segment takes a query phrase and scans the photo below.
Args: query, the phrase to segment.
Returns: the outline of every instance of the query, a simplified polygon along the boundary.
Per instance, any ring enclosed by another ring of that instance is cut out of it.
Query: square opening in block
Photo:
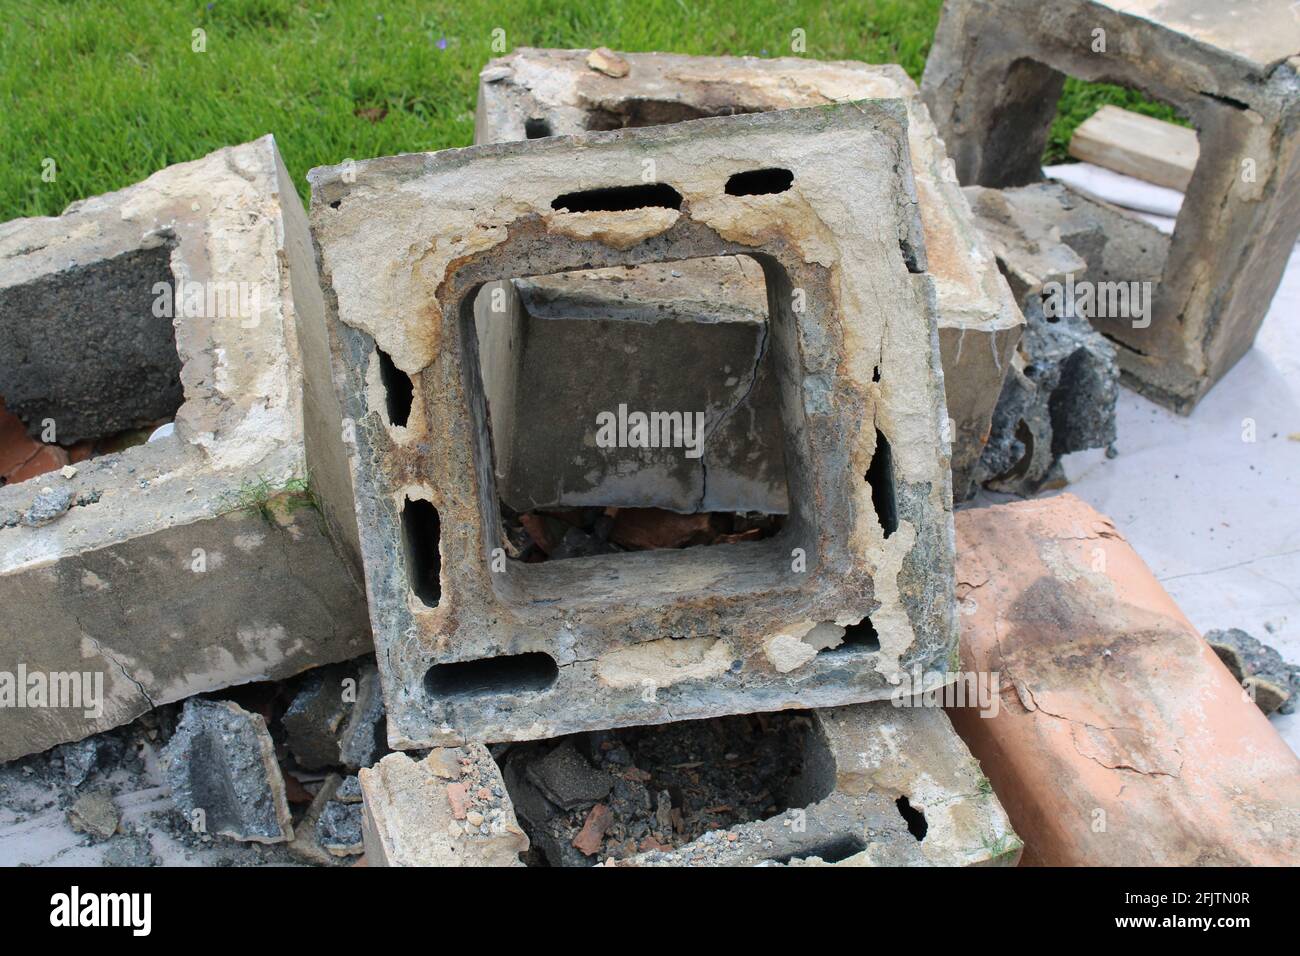
[[[161,243],[0,289],[0,484],[15,483],[75,461],[128,448],[146,441],[159,426],[171,421],[182,402],[181,367],[170,310],[174,282],[170,264],[171,244]]]
[[[761,266],[749,257],[716,257],[561,273],[486,284],[475,299],[475,320],[505,550],[510,558],[530,563],[640,551],[755,542],[777,535],[789,508],[780,396],[772,357],[767,288]]]
[[[520,822],[533,845],[526,862],[540,866],[583,866],[623,859],[651,849],[672,850],[711,833],[775,817],[825,800],[835,789],[836,762],[823,731],[809,712],[793,711],[686,721],[570,735],[564,738],[514,744],[497,750],[495,755]],[[866,848],[849,833],[829,836],[800,853],[833,862]],[[598,802],[608,812],[602,815],[604,828],[597,834],[586,822]]]

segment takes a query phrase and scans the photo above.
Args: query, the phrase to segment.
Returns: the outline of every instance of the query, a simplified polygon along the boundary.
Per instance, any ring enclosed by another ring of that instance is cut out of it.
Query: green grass
[[[241,512],[251,517],[259,517],[270,523],[274,522],[277,509],[287,515],[304,508],[319,509],[308,477],[293,476],[274,481],[260,475],[257,479],[244,481],[238,490],[224,496],[221,505],[222,513]]]
[[[865,0],[834,6],[808,0],[757,0],[744,4],[682,0],[590,0],[580,3],[545,0],[413,0],[310,2],[306,0],[217,0],[207,3],[148,0],[0,0],[0,221],[20,216],[58,214],[70,201],[130,185],[162,167],[272,132],[301,192],[306,195],[305,172],[313,166],[388,154],[466,145],[471,143],[477,72],[493,52],[493,29],[504,29],[507,49],[522,45],[568,47],[607,46],[635,51],[662,50],[695,54],[788,55],[793,28],[806,31],[807,57],[900,63],[919,82],[942,0]],[[1085,96],[1076,85],[1062,103],[1067,122],[1075,122]],[[206,32],[206,52],[192,52],[193,30]],[[55,162],[54,182],[42,181],[45,159]],[[1069,141],[1064,125],[1053,143]]]

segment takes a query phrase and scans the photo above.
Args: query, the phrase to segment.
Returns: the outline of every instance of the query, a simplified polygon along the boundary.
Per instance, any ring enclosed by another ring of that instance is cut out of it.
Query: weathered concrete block
[[[126,190],[78,202],[60,217],[18,220],[0,226],[0,394],[35,428],[62,442],[170,414],[155,398],[175,412],[173,435],[80,463],[72,477],[53,474],[0,489],[0,670],[11,691],[30,704],[27,687],[14,687],[16,675],[85,673],[104,690],[97,706],[25,706],[13,701],[0,709],[0,761],[127,722],[152,706],[240,682],[289,676],[308,667],[361,654],[370,649],[362,597],[332,549],[319,516],[292,478],[304,475],[303,398],[297,327],[321,302],[304,212],[270,137],[168,168]],[[34,376],[4,363],[22,354],[56,374]]]
[[[949,480],[938,351],[901,102],[883,100],[377,160],[313,172],[313,231],[327,285],[329,333],[347,421],[356,434],[351,462],[359,529],[393,746],[411,748],[475,740],[536,739],[582,729],[885,698],[903,668],[944,666],[952,647]],[[748,255],[760,263],[772,292],[769,340],[780,398],[791,514],[778,535],[761,541],[527,564],[506,558],[473,305],[483,284],[508,278],[722,255]],[[745,196],[727,194],[729,177],[775,168],[791,174],[781,191]],[[645,186],[642,160],[654,160],[658,182]]]
[[[186,702],[180,722],[162,754],[172,799],[191,826],[200,825],[201,831],[253,842],[274,843],[291,841],[294,835],[283,777],[274,753],[274,746],[263,718],[227,701],[211,701],[194,697]]]
[[[1199,130],[1199,156],[1149,310],[1145,315],[1093,314],[1093,325],[1121,346],[1120,363],[1129,385],[1183,414],[1248,350],[1278,285],[1300,229],[1300,25],[1286,0],[1262,0],[1248,5],[1197,0],[1066,0],[1048,5],[1032,0],[947,0],[926,66],[922,89],[963,184],[995,187],[1022,186],[1041,178],[1041,158],[1065,76],[1124,85],[1172,105]],[[1120,275],[1130,282],[1146,278],[1122,262]]]
[[[1025,845],[1025,863],[1060,866],[1293,865],[1300,856],[1300,762],[1108,519],[1069,494],[1051,498],[958,512],[958,594],[962,607],[962,668],[998,679],[1000,706],[989,713],[957,708],[948,713],[985,772]]]
[[[1063,455],[1090,448],[1108,448],[1116,439],[1115,414],[1120,376],[1115,346],[1063,301],[1075,279],[1085,281],[1107,274],[1106,237],[1124,236],[1122,214],[1078,196],[1058,184],[1040,184],[1020,189],[997,190],[970,186],[963,190],[1005,276],[1022,306],[1026,324],[994,414],[991,434],[975,473],[975,482],[991,489],[1029,496],[1044,488],[1067,483],[1059,461]],[[1080,253],[1085,251],[1099,266],[1092,270]]]
[[[952,435],[953,489],[961,499],[988,433],[990,420],[1022,322],[959,191],[945,150],[915,85],[899,66],[784,58],[693,57],[667,54],[616,54],[628,70],[612,76],[585,50],[521,49],[490,62],[481,73],[475,135],[477,144],[671,123],[698,118],[803,107],[868,98],[900,98],[907,105],[909,146],[930,275],[935,279],[939,335]],[[752,460],[780,462],[780,434],[751,395],[757,426],[734,443],[725,434],[711,447],[710,484],[734,475],[742,478],[733,490],[750,510],[775,511],[780,497],[767,482],[752,482]],[[597,377],[609,346],[616,346],[615,323],[587,326],[587,350],[567,355],[575,384]],[[703,352],[717,348],[711,339],[718,329],[686,323],[673,329],[684,351]],[[639,287],[628,297],[642,315],[656,315],[675,297]],[[555,487],[527,474],[525,484],[539,501],[549,500]],[[522,388],[514,397],[522,418],[535,409]],[[754,275],[749,298],[765,302],[761,276]],[[521,358],[526,374],[534,364],[527,353]],[[575,386],[572,399],[582,402],[587,394]],[[751,417],[746,413],[728,419],[738,423]],[[761,452],[748,460],[743,449]],[[709,319],[686,316],[688,323]]]
[[[528,839],[518,825],[511,802],[493,759],[484,746],[476,744],[463,748],[438,748],[418,762],[405,754],[390,754],[373,767],[361,771],[359,777],[363,800],[363,824],[366,861],[369,866],[522,866],[520,854],[528,849]]]

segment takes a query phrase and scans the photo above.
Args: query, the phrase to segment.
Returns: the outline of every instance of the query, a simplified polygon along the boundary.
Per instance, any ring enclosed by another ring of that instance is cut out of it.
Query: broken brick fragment
[[[592,856],[600,849],[606,832],[609,828],[613,821],[613,816],[608,806],[602,803],[592,807],[588,814],[582,829],[572,841],[574,847],[587,856]]]

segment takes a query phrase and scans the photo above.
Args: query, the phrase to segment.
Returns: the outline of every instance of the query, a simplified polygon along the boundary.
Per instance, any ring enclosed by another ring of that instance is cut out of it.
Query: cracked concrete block
[[[1293,865],[1300,856],[1300,762],[1108,519],[1070,494],[958,512],[958,589],[962,626],[961,667],[997,679],[1000,706],[991,713],[952,708],[952,722],[981,765],[1024,844],[1024,863],[1061,866]]]
[[[867,98],[899,98],[906,104],[912,167],[930,274],[935,280],[940,345],[951,431],[953,486],[961,499],[980,453],[1022,321],[962,198],[947,155],[914,83],[899,66],[784,58],[693,57],[669,54],[618,54],[627,74],[610,75],[591,63],[587,50],[522,49],[489,62],[480,74],[475,143],[493,143],[671,123],[707,117],[813,106]],[[524,306],[525,327],[551,339],[585,337],[582,350],[567,352],[572,402],[591,402],[594,397],[579,386],[601,378],[609,353],[634,337],[652,339],[654,320],[670,309],[677,323],[656,333],[678,339],[680,351],[722,367],[746,349],[722,350],[714,310],[735,305],[766,311],[762,277],[747,269],[749,292],[714,298],[713,286],[739,286],[730,276],[735,266],[710,265],[714,277],[687,276],[681,287],[708,290],[694,309],[674,310],[688,295],[628,283],[620,270],[583,274],[580,296],[562,296],[562,287],[551,289],[542,317],[571,319],[574,306],[591,319],[590,306],[638,315],[653,328],[632,328],[614,321],[562,328],[534,320],[528,302]],[[727,491],[718,502],[727,509],[778,513],[785,489],[753,472],[756,462],[781,464],[781,434],[761,390],[748,400],[748,413],[727,419],[734,426],[753,417],[743,436],[723,433],[710,441],[710,485]],[[575,467],[557,497],[553,476],[529,473],[518,476],[518,499],[530,495],[539,502],[581,503],[582,471]],[[549,349],[520,356],[521,377],[553,375]],[[511,395],[517,418],[543,428],[527,389]],[[672,383],[686,394],[704,385],[694,364],[673,370],[684,381]],[[680,506],[689,493],[667,479],[658,483],[659,494]],[[605,294],[598,293],[598,281],[615,283]]]
[[[1116,439],[1115,414],[1120,376],[1115,347],[1064,302],[1075,281],[1104,277],[1110,257],[1099,253],[1107,238],[1125,235],[1114,219],[1128,219],[1120,212],[1082,198],[1059,184],[1047,183],[1005,191],[969,186],[964,191],[1005,276],[1022,306],[1026,324],[995,411],[990,436],[975,472],[975,483],[996,490],[1030,497],[1043,488],[1066,485],[1061,456],[1084,449],[1109,447]]]
[[[311,499],[289,480],[304,470],[303,400],[298,328],[321,300],[304,212],[270,136],[163,170],[129,189],[75,203],[60,217],[15,220],[0,227],[0,396],[34,428],[64,441],[175,414],[171,435],[78,463],[76,469],[0,489],[0,675],[83,674],[104,693],[92,706],[5,706],[0,709],[0,761],[124,724],[151,707],[240,682],[283,678],[313,666],[362,654],[370,648],[362,596],[335,554]],[[5,363],[24,355],[38,375]]]
[[[947,0],[926,66],[921,89],[963,184],[993,187],[1023,186],[1041,178],[1041,158],[1066,76],[1127,86],[1172,106],[1198,129],[1199,156],[1168,251],[1159,264],[1154,299],[1144,317],[1108,312],[1090,316],[1094,326],[1119,346],[1119,359],[1126,383],[1156,401],[1186,414],[1249,348],[1277,288],[1300,229],[1300,57],[1300,26],[1288,0],[1228,3],[1217,0],[1066,0],[1048,5],[1032,0]],[[1118,263],[1123,281],[1141,282],[1140,264]]]
[[[189,824],[201,823],[201,832],[227,836],[237,840],[262,843],[293,841],[294,835],[284,782],[264,719],[228,701],[212,701],[196,698],[186,701],[178,727],[161,754],[172,799]]]
[[[390,754],[373,767],[359,771],[362,795],[365,858],[368,866],[523,866],[519,855],[528,849],[528,839],[518,826],[511,801],[493,759],[483,745],[473,744],[463,748],[437,748],[420,762],[405,754]]]
[[[943,668],[952,646],[949,473],[933,294],[915,202],[902,102],[881,100],[375,160],[311,173],[313,231],[326,284],[328,331],[346,419],[355,424],[352,481],[392,745],[400,749],[485,740],[536,739],[584,729],[885,698],[904,668]],[[764,540],[526,564],[506,556],[473,304],[482,285],[509,278],[727,255],[756,259],[772,292],[769,343],[782,416],[791,514],[778,534]],[[740,196],[725,192],[729,178],[775,167],[791,174],[780,192]],[[772,649],[812,634],[802,662]],[[643,160],[654,160],[658,182],[642,183]]]

